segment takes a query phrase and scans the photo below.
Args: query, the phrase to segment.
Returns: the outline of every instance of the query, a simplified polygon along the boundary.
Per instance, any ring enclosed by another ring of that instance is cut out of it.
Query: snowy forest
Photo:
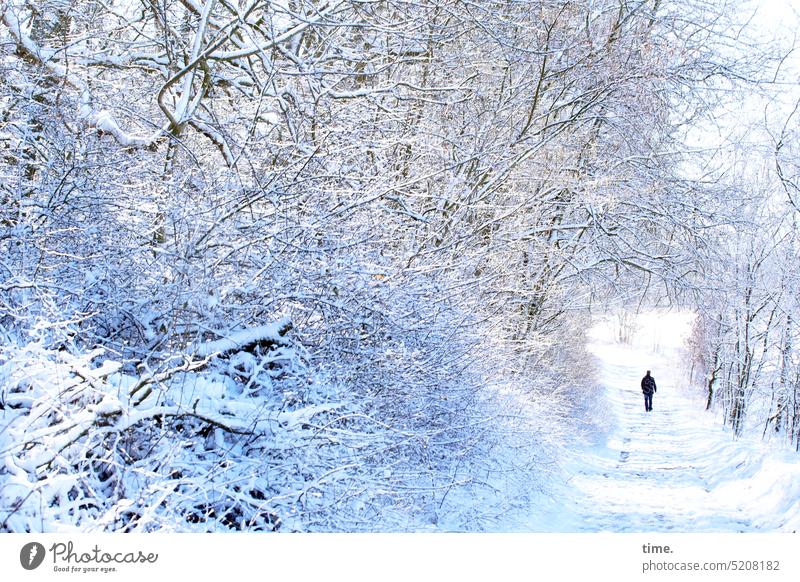
[[[525,528],[513,516],[536,514],[535,501],[564,479],[561,461],[575,443],[605,431],[609,420],[588,333],[601,318],[613,319],[619,346],[634,341],[637,314],[656,308],[692,313],[680,382],[733,448],[745,436],[800,459],[800,96],[792,35],[759,26],[759,2],[712,0],[0,0],[0,532],[489,531]]]

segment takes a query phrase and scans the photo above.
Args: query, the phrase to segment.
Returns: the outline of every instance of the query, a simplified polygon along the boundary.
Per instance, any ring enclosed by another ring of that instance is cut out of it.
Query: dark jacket
[[[651,375],[647,374],[642,378],[641,385],[642,392],[645,394],[651,395],[657,391],[656,384],[654,379]]]

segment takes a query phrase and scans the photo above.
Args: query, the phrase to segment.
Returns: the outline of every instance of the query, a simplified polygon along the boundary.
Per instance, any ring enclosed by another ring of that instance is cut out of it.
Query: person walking
[[[645,411],[648,412],[652,411],[652,405],[653,395],[657,390],[656,384],[654,379],[651,375],[651,371],[647,370],[646,374],[641,381],[641,388],[644,395],[645,405]]]

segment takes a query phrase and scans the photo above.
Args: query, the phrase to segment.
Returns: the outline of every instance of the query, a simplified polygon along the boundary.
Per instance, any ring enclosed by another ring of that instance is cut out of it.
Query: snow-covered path
[[[607,406],[608,431],[594,444],[577,448],[565,464],[569,478],[562,498],[544,511],[547,530],[583,532],[699,532],[792,531],[800,529],[800,464],[796,452],[778,450],[756,438],[744,438],[735,443],[709,413],[704,413],[699,393],[692,396],[686,386],[684,352],[677,341],[670,347],[651,335],[635,346],[621,345],[607,340],[608,334],[598,333],[591,348],[601,367],[601,384]],[[658,385],[652,413],[645,413],[639,383],[646,369],[651,369]],[[680,321],[673,321],[673,329],[680,326]],[[661,343],[656,351],[647,348]]]

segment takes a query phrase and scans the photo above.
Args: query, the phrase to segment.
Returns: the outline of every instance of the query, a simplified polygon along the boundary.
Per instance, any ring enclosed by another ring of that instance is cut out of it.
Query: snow
[[[765,531],[796,531],[800,526],[800,463],[795,452],[761,440],[759,434],[749,434],[735,441],[712,414],[705,412],[700,388],[691,386],[686,377],[686,354],[682,345],[692,315],[684,313],[651,312],[638,319],[638,332],[632,345],[616,344],[610,324],[599,325],[593,330],[591,349],[601,365],[600,380],[608,407],[608,431],[595,442],[587,442],[570,452],[564,466],[567,479],[561,492],[545,501],[532,518],[531,530],[567,532],[674,532],[697,533]],[[658,386],[651,413],[645,413],[639,383],[646,370],[650,368]]]

